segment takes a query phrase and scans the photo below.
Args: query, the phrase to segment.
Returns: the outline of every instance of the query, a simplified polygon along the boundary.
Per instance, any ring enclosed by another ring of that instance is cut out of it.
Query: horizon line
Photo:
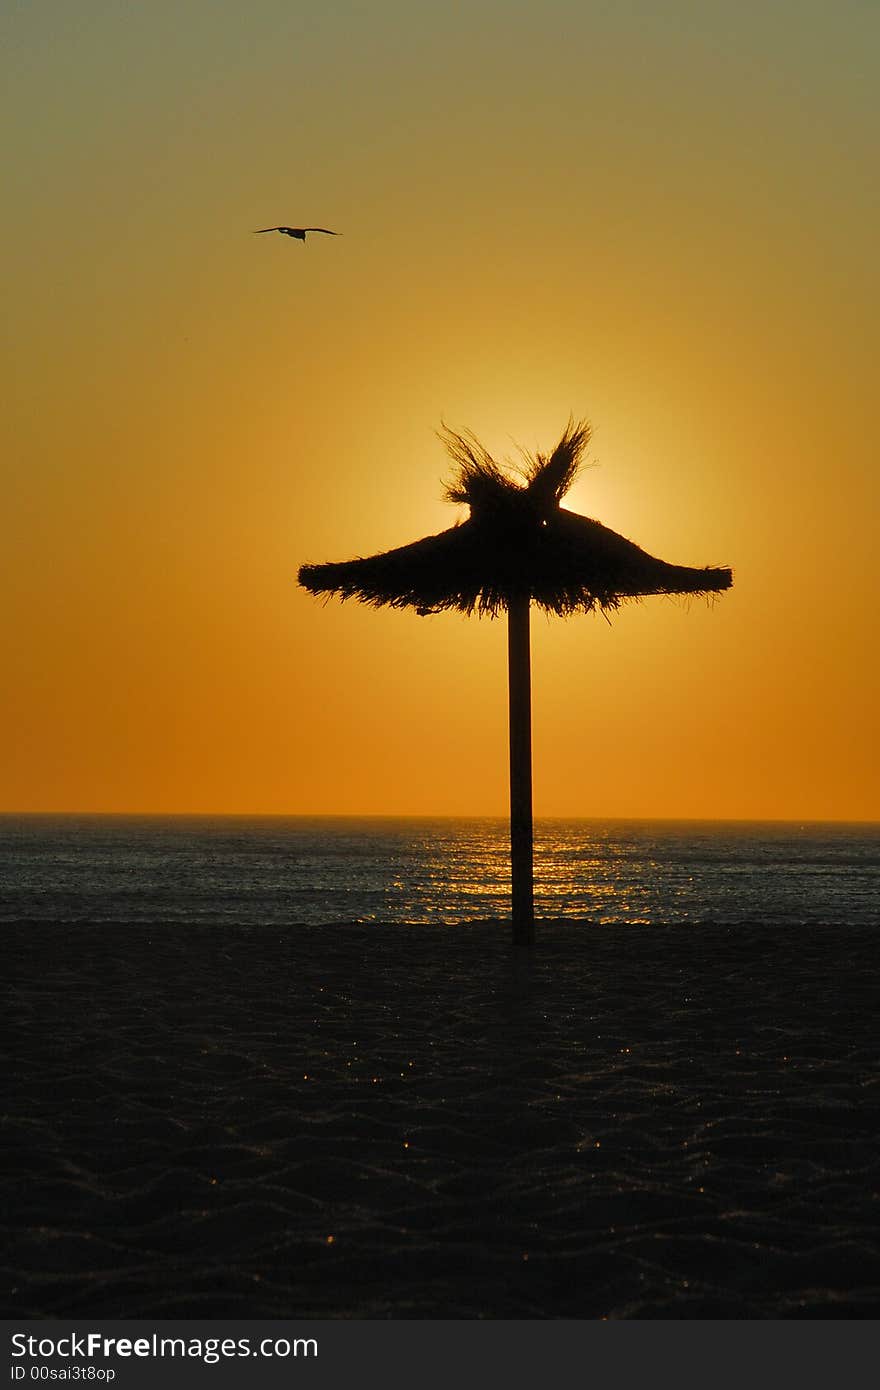
[[[0,810],[0,819],[47,818],[156,819],[243,820],[322,820],[495,821],[509,820],[509,812],[366,812],[350,811],[328,812],[174,811],[148,810],[107,811],[98,810]],[[805,815],[793,816],[658,815],[654,814],[625,815],[566,814],[536,812],[535,821],[575,821],[595,823],[631,823],[644,822],[690,824],[769,825],[837,825],[880,826],[880,818]]]

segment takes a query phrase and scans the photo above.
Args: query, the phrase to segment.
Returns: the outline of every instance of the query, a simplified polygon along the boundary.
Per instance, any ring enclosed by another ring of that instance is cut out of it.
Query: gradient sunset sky
[[[303,3],[298,0],[47,0],[4,8],[7,199],[2,229],[5,294],[2,531],[5,673],[0,810],[504,814],[507,805],[506,624],[318,602],[295,585],[298,565],[370,554],[445,529],[460,515],[441,495],[449,469],[436,428],[470,428],[498,455],[554,445],[571,413],[594,424],[591,462],[566,502],[674,564],[732,564],[735,588],[714,605],[649,598],[612,618],[533,619],[535,810],[538,815],[880,820],[877,618],[880,6],[872,0],[633,0]],[[338,228],[340,238],[253,237],[251,230],[280,223]]]

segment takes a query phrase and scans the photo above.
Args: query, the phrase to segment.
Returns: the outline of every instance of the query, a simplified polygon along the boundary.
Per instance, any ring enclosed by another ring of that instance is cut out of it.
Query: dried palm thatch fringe
[[[733,579],[729,567],[690,568],[661,562],[600,523],[561,508],[560,501],[576,477],[590,436],[589,424],[571,420],[551,455],[526,456],[523,482],[503,470],[473,435],[445,430],[441,438],[458,469],[445,490],[449,500],[470,506],[469,519],[443,532],[390,551],[345,562],[301,566],[298,582],[312,593],[354,598],[374,606],[413,607],[422,615],[451,609],[493,617],[507,610],[511,599],[527,598],[548,612],[562,616],[596,610],[611,611],[628,601],[655,594],[709,595],[730,588]]]

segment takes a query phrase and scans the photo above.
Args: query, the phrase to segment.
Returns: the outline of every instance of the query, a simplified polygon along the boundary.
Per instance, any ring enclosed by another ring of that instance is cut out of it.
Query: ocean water
[[[0,816],[0,921],[231,923],[310,924],[341,922],[461,923],[509,916],[509,854],[505,819],[462,819],[31,816]],[[600,924],[736,923],[799,924],[880,924],[880,825],[545,820],[536,823],[536,912],[539,917],[574,918]]]

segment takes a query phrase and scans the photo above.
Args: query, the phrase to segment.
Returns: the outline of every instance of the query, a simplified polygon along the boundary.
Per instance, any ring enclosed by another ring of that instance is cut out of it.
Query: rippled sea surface
[[[349,922],[459,923],[509,914],[509,855],[505,820],[466,819],[0,816],[0,920],[277,924]],[[736,923],[748,921],[876,925],[880,917],[880,825],[545,820],[536,824],[536,910],[543,917],[582,919],[599,924]]]

